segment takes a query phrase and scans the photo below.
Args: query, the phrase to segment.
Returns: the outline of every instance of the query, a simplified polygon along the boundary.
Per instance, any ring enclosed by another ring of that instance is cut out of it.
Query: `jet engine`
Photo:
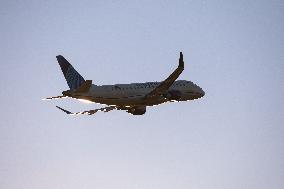
[[[181,99],[182,95],[182,93],[178,90],[170,90],[163,96],[169,100],[176,100],[177,101]]]
[[[139,107],[134,107],[127,110],[128,113],[135,115],[142,115],[146,113],[146,106],[137,106]]]

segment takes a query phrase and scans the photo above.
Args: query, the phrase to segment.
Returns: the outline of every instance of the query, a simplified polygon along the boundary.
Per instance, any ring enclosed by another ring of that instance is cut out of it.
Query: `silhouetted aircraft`
[[[202,89],[191,81],[181,80],[175,81],[177,79],[184,69],[183,55],[180,51],[179,64],[175,71],[167,78],[161,82],[131,83],[132,84],[99,85],[92,84],[92,80],[85,80],[73,67],[62,55],[56,56],[58,62],[70,89],[62,92],[63,96],[51,97],[44,99],[47,100],[69,97],[77,99],[103,104],[108,106],[102,108],[73,113],[58,106],[55,106],[64,112],[72,115],[85,114],[92,115],[99,111],[108,112],[115,109],[120,110],[124,110],[133,115],[141,115],[145,114],[147,105],[148,106],[158,105],[166,102],[185,101],[197,99],[202,97],[206,94]]]

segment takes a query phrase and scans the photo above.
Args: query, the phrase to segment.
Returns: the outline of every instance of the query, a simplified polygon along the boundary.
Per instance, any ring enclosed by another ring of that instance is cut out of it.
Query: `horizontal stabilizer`
[[[58,99],[67,98],[67,96],[63,95],[62,96],[48,97],[41,100],[47,100]]]

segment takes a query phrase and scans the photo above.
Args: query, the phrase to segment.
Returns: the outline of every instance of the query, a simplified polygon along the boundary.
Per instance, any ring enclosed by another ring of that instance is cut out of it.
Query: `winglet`
[[[185,68],[184,67],[183,54],[184,53],[180,52],[179,63],[179,67]]]
[[[58,106],[56,106],[57,108],[68,114],[73,114],[73,113]]]

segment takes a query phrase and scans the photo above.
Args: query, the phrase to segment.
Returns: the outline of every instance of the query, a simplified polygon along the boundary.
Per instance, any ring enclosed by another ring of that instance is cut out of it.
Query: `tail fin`
[[[81,86],[85,81],[85,80],[73,67],[62,55],[57,55],[59,56],[56,56],[58,62],[60,66],[66,80],[69,87],[71,91],[75,90]]]

